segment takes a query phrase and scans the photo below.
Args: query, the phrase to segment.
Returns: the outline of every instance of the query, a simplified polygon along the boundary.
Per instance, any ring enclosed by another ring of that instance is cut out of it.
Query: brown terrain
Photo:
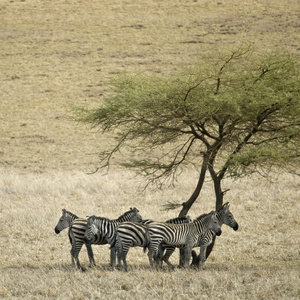
[[[181,175],[176,186],[142,192],[138,187],[144,181],[127,170],[114,168],[107,174],[86,175],[97,167],[98,159],[97,154],[108,141],[99,131],[76,123],[70,119],[72,105],[99,106],[103,98],[110,92],[109,84],[114,75],[124,72],[158,73],[167,75],[199,60],[206,54],[228,51],[245,43],[252,43],[257,49],[269,52],[285,51],[300,59],[300,5],[298,0],[248,1],[213,1],[197,0],[181,1],[59,0],[0,0],[0,217],[1,223],[0,246],[0,298],[5,299],[300,299],[299,178],[288,174],[272,175],[270,180],[255,176],[234,181],[226,180],[223,188],[231,188],[224,200],[230,202],[232,211],[240,225],[238,232],[225,228],[206,264],[208,269],[204,271],[175,269],[151,272],[146,254],[139,248],[131,249],[128,256],[129,272],[110,271],[108,267],[109,257],[109,246],[93,246],[97,266],[84,272],[76,271],[71,267],[67,230],[55,236],[54,229],[61,214],[61,208],[65,208],[80,216],[95,214],[115,218],[132,206],[138,207],[143,217],[163,220],[176,216],[177,211],[162,211],[162,204],[172,201],[181,203],[187,199],[196,184],[197,172],[188,170]],[[190,211],[192,219],[214,208],[214,194],[209,178],[200,198]],[[88,267],[86,250],[82,249],[80,256],[81,264]],[[172,259],[175,265],[179,258],[177,253]]]

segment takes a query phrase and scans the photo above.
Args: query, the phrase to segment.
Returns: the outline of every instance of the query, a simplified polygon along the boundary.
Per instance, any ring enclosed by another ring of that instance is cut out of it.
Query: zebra
[[[116,237],[115,242],[116,240],[116,247],[117,251],[118,263],[117,268],[120,269],[122,268],[122,260],[124,267],[125,271],[127,271],[127,265],[126,258],[130,247],[137,247],[135,246],[143,247],[145,252],[149,245],[149,240],[146,234],[147,226],[155,221],[147,219],[140,222],[142,223],[125,222],[119,225],[117,230]],[[189,216],[187,217],[174,218],[166,221],[166,223],[179,224],[192,222]],[[164,247],[160,251],[164,252]]]
[[[63,230],[66,228],[70,228],[68,234],[71,246],[72,246],[75,241],[74,240],[74,235],[75,234],[71,233],[71,229],[70,227],[72,223],[80,224],[84,227],[87,222],[87,220],[83,218],[81,218],[76,215],[65,209],[62,209],[62,215],[59,220],[55,228],[55,233],[58,234]],[[90,263],[91,266],[95,266],[95,263],[92,249],[90,243],[85,243]],[[74,260],[72,255],[72,263],[74,266]]]
[[[223,205],[221,209],[216,212],[216,216],[219,222],[220,226],[220,227],[224,224],[232,228],[236,231],[236,229],[237,231],[239,226],[230,210],[229,209],[230,205],[229,202],[228,202]],[[166,253],[161,257],[160,253],[159,252],[158,259],[162,264],[162,261],[166,262],[169,266],[173,267],[173,266],[169,261],[170,256],[172,255],[175,250],[175,246],[167,245],[165,245],[166,251]],[[197,254],[193,249],[192,253],[193,261],[192,265],[197,264],[199,268],[199,258],[197,258]],[[201,240],[199,240],[199,245],[198,245],[201,249]]]
[[[149,250],[148,254],[150,266],[153,270],[154,267],[153,262],[153,257],[157,254],[159,245],[161,243],[185,248],[185,257],[184,266],[186,269],[189,265],[189,261],[191,256],[192,248],[198,245],[201,240],[201,254],[206,253],[206,247],[212,242],[214,235],[221,235],[222,232],[215,212],[213,211],[208,214],[203,214],[191,223],[181,224],[155,223],[149,224],[147,228],[147,234],[150,240]],[[201,266],[204,266],[205,261],[202,254],[201,256]]]
[[[230,206],[229,201],[222,206],[222,208],[217,211],[217,217],[221,226],[224,224],[232,228],[233,228],[234,231],[237,231],[239,227],[239,226],[235,219],[233,215],[230,211],[229,208]],[[193,249],[192,254],[192,258],[193,258],[191,266],[192,265],[199,265],[199,257]]]
[[[72,264],[79,269],[84,271],[84,268],[81,267],[78,257],[83,244],[87,245],[86,246],[91,267],[96,265],[95,264],[93,253],[91,246],[93,244],[98,245],[102,245],[107,244],[105,237],[97,233],[88,241],[85,240],[84,236],[88,221],[84,218],[80,218],[73,214],[63,209],[63,214],[54,230],[57,234],[65,228],[69,226],[69,237],[71,245],[71,252],[70,250]],[[126,212],[114,221],[122,222],[127,221],[137,220],[142,219],[138,213],[139,212],[137,208],[130,208],[130,210]]]
[[[115,266],[116,262],[116,232],[118,227],[120,223],[128,221],[134,222],[138,222],[142,221],[142,217],[137,213],[139,212],[135,207],[132,211],[130,218],[126,217],[127,218],[120,218],[115,220],[111,220],[107,218],[93,216],[89,217],[87,221],[87,225],[85,228],[84,238],[86,242],[92,243],[95,238],[96,237],[100,236],[102,244],[110,244],[110,266],[113,270]]]
[[[149,241],[148,237],[146,233],[148,225],[141,223],[128,222],[124,222],[118,226],[116,234],[115,245],[111,245],[116,247],[116,250],[118,259],[118,263],[117,268],[120,270],[122,267],[122,261],[123,261],[124,268],[127,272],[127,265],[126,258],[130,247],[137,247],[135,246],[143,247],[145,253],[147,248],[149,245]]]

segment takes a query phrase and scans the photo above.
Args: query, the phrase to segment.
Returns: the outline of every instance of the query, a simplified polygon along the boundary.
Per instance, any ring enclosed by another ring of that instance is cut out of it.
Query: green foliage
[[[122,148],[128,150],[124,165],[135,168],[153,180],[167,178],[176,173],[182,164],[202,165],[199,156],[208,155],[210,166],[219,169],[221,179],[225,174],[236,177],[251,173],[267,166],[278,166],[288,168],[299,164],[300,113],[299,88],[299,63],[287,54],[258,55],[250,46],[240,48],[222,57],[207,57],[200,59],[194,66],[167,78],[155,75],[147,76],[142,74],[124,75],[114,78],[112,96],[106,98],[99,109],[91,110],[77,107],[74,115],[76,120],[98,126],[105,132],[113,133],[117,143],[114,148],[100,154],[103,165],[107,165],[112,157]]]

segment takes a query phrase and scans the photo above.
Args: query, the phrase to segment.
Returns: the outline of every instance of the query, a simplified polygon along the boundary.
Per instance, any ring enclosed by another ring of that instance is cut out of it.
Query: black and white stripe
[[[220,225],[221,226],[224,224],[232,228],[233,228],[234,231],[238,230],[239,226],[230,210],[229,209],[230,206],[228,202],[224,204],[221,209],[216,212],[216,215]],[[192,254],[193,260],[192,265],[198,265],[199,268],[200,259],[197,255],[195,251],[193,249]],[[163,257],[162,260],[166,262],[168,261],[169,257],[166,256],[167,252]],[[199,247],[202,245],[198,245]]]
[[[221,235],[221,229],[215,212],[212,211],[211,213],[202,215],[191,223],[183,224],[153,223],[149,224],[147,228],[147,234],[150,240],[150,243],[148,255],[151,268],[153,268],[153,257],[158,254],[158,248],[161,243],[177,247],[185,247],[185,256],[184,267],[188,267],[192,249],[201,243],[201,253],[206,252],[206,248],[212,241],[214,234]],[[204,266],[205,261],[201,260],[201,264]],[[200,253],[201,258],[204,257]]]
[[[66,228],[69,228],[68,234],[70,242],[72,247],[71,252],[71,261],[73,265],[75,265],[75,261],[72,254],[73,245],[76,243],[75,238],[74,236],[78,236],[78,233],[74,234],[70,227],[73,224],[77,224],[75,228],[77,227],[78,229],[87,225],[87,221],[85,218],[81,218],[74,214],[64,209],[62,209],[62,215],[59,220],[55,228],[56,235],[57,234],[58,234],[63,230]],[[92,266],[96,264],[95,263],[92,249],[90,244],[85,243],[90,263]]]
[[[91,244],[98,245],[102,245],[107,244],[107,239],[99,233],[94,234],[88,242],[84,236],[86,231],[88,222],[86,218],[80,218],[73,214],[63,209],[63,214],[54,230],[57,234],[65,228],[69,227],[69,231],[68,233],[71,245],[71,256],[72,264],[76,266],[79,269],[83,270],[80,264],[78,257],[83,244],[85,244],[87,249],[90,265],[94,267],[95,263],[92,249]],[[136,208],[130,208],[130,210],[126,212],[114,221],[120,222],[141,219]]]
[[[85,229],[84,238],[87,242],[91,242],[101,240],[101,244],[111,244],[110,251],[111,249],[110,256],[110,265],[113,270],[116,263],[116,235],[118,226],[123,222],[129,221],[134,222],[140,222],[142,219],[138,212],[140,212],[135,208],[131,209],[131,213],[125,216],[125,215],[115,220],[111,220],[106,218],[93,216],[87,219],[87,225]]]
[[[124,268],[127,272],[127,263],[126,258],[130,247],[137,247],[135,246],[144,247],[144,253],[149,245],[149,240],[146,234],[147,226],[155,221],[147,219],[148,220],[142,220],[141,223],[125,222],[119,225],[117,230],[116,241],[116,245],[118,260],[118,268],[121,269],[122,267],[122,260],[123,262]],[[186,223],[190,222],[190,217],[184,217],[180,218],[174,218],[166,221],[166,223],[179,224]],[[163,253],[164,248],[160,249]]]

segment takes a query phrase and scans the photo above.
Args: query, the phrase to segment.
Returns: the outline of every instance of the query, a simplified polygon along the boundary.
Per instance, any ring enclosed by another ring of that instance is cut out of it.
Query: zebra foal
[[[87,225],[85,229],[84,238],[87,242],[91,242],[95,236],[101,236],[102,240],[105,241],[105,244],[110,244],[110,265],[113,270],[116,264],[116,234],[118,226],[122,223],[128,221],[134,222],[138,222],[142,221],[142,217],[139,215],[138,210],[135,208],[131,210],[135,212],[130,216],[132,217],[125,219],[127,220],[122,219],[112,220],[106,218],[93,216],[89,217],[87,221]]]
[[[143,247],[145,252],[149,245],[149,240],[147,234],[146,235],[147,230],[147,226],[155,221],[147,219],[148,220],[142,220],[141,223],[125,222],[119,225],[117,229],[116,238],[116,247],[118,262],[118,266],[117,264],[118,269],[122,269],[122,260],[124,267],[125,271],[128,271],[126,258],[130,247],[137,247],[135,246]],[[192,222],[189,216],[187,217],[174,218],[166,221],[166,223],[179,224]],[[164,251],[163,247],[160,251]]]
[[[184,267],[187,268],[189,265],[189,261],[191,256],[192,248],[196,247],[200,238],[201,238],[203,246],[203,251],[206,252],[206,248],[212,241],[213,235],[221,235],[222,231],[217,218],[216,213],[213,211],[208,214],[202,215],[191,223],[181,224],[155,223],[149,224],[147,228],[147,234],[150,240],[149,250],[148,254],[150,266],[153,270],[154,265],[153,260],[154,256],[157,255],[159,246],[161,243],[177,247],[184,247],[185,253]],[[201,262],[203,267],[205,260]],[[202,254],[201,258],[203,258]]]

